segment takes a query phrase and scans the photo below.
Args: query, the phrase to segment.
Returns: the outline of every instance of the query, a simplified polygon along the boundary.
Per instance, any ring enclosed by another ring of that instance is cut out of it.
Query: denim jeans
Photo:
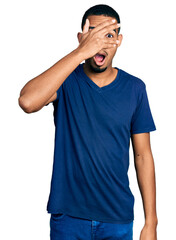
[[[61,214],[51,214],[50,219],[50,240],[133,240],[133,221],[129,223],[122,224],[116,223],[110,223],[84,219],[70,216],[71,215]]]

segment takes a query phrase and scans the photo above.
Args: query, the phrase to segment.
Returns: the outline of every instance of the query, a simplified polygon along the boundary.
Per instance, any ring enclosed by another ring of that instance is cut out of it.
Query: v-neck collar
[[[120,78],[121,69],[120,69],[116,67],[113,67],[118,70],[118,72],[115,79],[110,83],[109,84],[102,87],[100,87],[92,80],[88,77],[84,71],[83,65],[86,63],[82,63],[81,65],[80,63],[80,71],[83,78],[83,79],[87,81],[90,86],[100,93],[105,91],[113,87],[119,82]]]

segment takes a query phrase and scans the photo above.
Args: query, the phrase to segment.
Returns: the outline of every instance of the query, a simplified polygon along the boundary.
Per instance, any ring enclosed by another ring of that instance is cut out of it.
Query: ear
[[[123,39],[123,35],[121,34],[119,34],[117,38],[120,42],[118,44],[118,48],[121,44]]]
[[[78,32],[77,35],[78,41],[80,42],[81,41],[82,33]]]

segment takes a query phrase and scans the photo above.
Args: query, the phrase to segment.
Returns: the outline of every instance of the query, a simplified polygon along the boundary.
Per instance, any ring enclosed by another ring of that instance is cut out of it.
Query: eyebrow
[[[94,29],[96,27],[90,26],[89,25],[89,29]],[[116,29],[114,29],[112,30],[116,32]]]

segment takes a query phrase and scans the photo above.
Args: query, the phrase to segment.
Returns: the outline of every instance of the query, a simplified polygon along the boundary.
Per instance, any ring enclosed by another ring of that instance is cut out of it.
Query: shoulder
[[[126,79],[133,89],[140,90],[144,89],[146,86],[145,82],[140,78],[128,72],[123,70],[122,68],[121,71],[122,74],[124,79],[125,78]]]

